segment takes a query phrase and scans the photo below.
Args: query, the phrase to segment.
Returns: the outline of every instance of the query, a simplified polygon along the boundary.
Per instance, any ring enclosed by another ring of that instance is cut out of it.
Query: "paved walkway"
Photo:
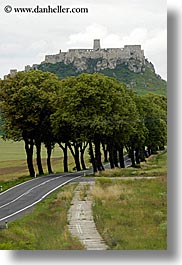
[[[80,182],[76,189],[75,190],[73,199],[68,214],[69,229],[72,235],[78,237],[81,242],[85,247],[88,250],[106,250],[107,246],[101,237],[97,230],[93,219],[92,210],[92,200],[91,191],[95,183],[91,182],[92,183],[84,182]]]

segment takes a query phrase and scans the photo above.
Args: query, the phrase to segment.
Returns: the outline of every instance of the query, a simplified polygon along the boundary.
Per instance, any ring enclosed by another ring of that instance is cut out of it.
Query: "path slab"
[[[85,247],[88,250],[106,250],[108,247],[98,232],[95,225],[92,212],[92,198],[91,191],[95,183],[81,182],[76,188],[75,190],[73,199],[68,214],[68,221],[69,225],[68,226],[70,231],[72,235],[77,237]]]

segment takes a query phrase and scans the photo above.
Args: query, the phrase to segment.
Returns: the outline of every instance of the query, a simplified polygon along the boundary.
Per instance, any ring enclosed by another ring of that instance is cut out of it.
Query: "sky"
[[[79,0],[75,1],[71,0],[28,0],[1,0],[0,5],[0,78],[9,73],[9,69],[14,69],[23,70],[25,65],[30,65],[42,62],[46,54],[54,54],[59,53],[59,50],[66,51],[70,48],[93,48],[93,39],[99,38],[101,42],[101,48],[121,48],[125,45],[140,44],[144,50],[145,57],[154,64],[156,71],[163,79],[167,80],[167,11],[166,0]],[[38,7],[46,7],[49,5],[53,8],[59,5],[63,7],[79,7],[88,8],[88,13],[76,14],[59,14],[51,13],[47,14],[33,13],[16,13],[13,11],[7,14],[4,9],[7,5],[13,7]]]

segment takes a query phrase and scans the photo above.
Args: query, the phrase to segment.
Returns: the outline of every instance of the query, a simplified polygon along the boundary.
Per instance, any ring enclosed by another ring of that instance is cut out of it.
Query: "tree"
[[[25,143],[25,148],[27,156],[27,163],[29,171],[31,176],[34,177],[35,173],[33,162],[33,146],[36,145],[37,155],[37,162],[39,174],[43,174],[43,171],[41,161],[41,144],[43,141],[46,143],[46,128],[49,129],[50,127],[50,123],[45,121],[48,121],[47,116],[50,116],[51,112],[50,98],[57,89],[59,85],[58,78],[54,75],[50,73],[44,73],[40,71],[30,71],[28,72],[21,72],[17,73],[14,77],[10,77],[2,82],[1,83],[0,95],[2,112],[5,119],[5,127],[6,137],[18,141],[23,139]]]
[[[76,166],[78,171],[79,165],[77,165],[76,156],[78,159],[78,149],[83,142],[89,142],[89,153],[91,157],[91,161],[93,165],[94,171],[100,170],[104,169],[102,164],[100,147],[103,140],[105,140],[109,146],[110,160],[111,163],[113,140],[118,143],[120,142],[117,136],[119,132],[120,138],[127,139],[138,118],[137,116],[135,103],[131,99],[124,86],[114,79],[97,73],[93,74],[82,74],[76,77],[71,77],[61,81],[61,88],[59,93],[56,97],[54,101],[57,108],[56,112],[52,115],[52,126],[55,136],[67,143],[75,160]],[[66,127],[66,140],[64,132]],[[121,149],[121,144],[119,146]]]
[[[145,139],[145,142],[143,138],[143,150],[145,145],[149,148],[148,149],[149,155],[156,152],[159,147],[159,146],[163,146],[166,144],[167,138],[167,100],[165,96],[157,95],[150,93],[143,96],[139,96],[135,95],[134,98],[135,101],[140,115],[140,122],[142,125],[142,127],[140,127],[140,131],[143,127],[143,135]]]

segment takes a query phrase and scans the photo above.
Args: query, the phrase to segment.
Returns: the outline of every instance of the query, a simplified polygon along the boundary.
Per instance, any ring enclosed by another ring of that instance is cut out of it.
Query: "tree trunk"
[[[29,172],[31,177],[35,177],[35,172],[33,164],[33,142],[32,138],[29,142],[29,140],[24,138],[25,145],[25,149],[27,157],[27,164]]]
[[[53,173],[51,165],[51,157],[52,149],[51,145],[48,144],[46,148],[47,148],[47,165],[48,173],[51,174]]]
[[[80,159],[83,171],[84,170],[86,170],[86,167],[84,159],[84,155],[87,145],[88,147],[88,142],[84,142],[84,143],[85,144],[81,143],[80,148]]]
[[[116,148],[114,146],[113,153],[114,165],[115,167],[119,167],[118,162],[118,152]]]
[[[154,146],[154,144],[151,148],[151,154],[157,154],[157,146]]]
[[[69,143],[68,142],[68,147],[70,150],[73,157],[75,161],[75,164],[77,171],[80,171],[81,169],[79,157],[79,148],[78,144],[75,143],[74,146],[74,151],[71,144]]]
[[[124,158],[123,147],[120,147],[119,150],[119,160],[120,166],[121,168],[125,168]]]
[[[162,143],[159,147],[160,152],[161,151],[164,151],[165,149],[165,147]]]
[[[145,154],[146,156],[145,151],[145,146],[141,148],[140,151],[140,158],[141,162],[147,161],[145,159]]]
[[[89,150],[90,160],[92,164],[94,174],[95,173],[97,172],[96,162],[94,157],[93,146],[92,148],[92,143],[93,142],[89,141]]]
[[[84,159],[84,151],[86,151],[82,149],[81,151],[80,149],[80,159],[83,171],[84,170],[86,170],[86,167]]]
[[[148,152],[148,156],[150,156],[152,152],[151,151],[151,146],[148,146],[147,148]]]
[[[60,142],[59,145],[60,147],[63,151],[64,158],[63,156],[63,162],[64,172],[68,172],[68,157],[67,150],[68,146],[66,142],[65,144],[65,148]]]
[[[102,146],[104,154],[104,161],[105,163],[109,162],[108,157],[108,150],[107,145],[103,142],[102,141]]]
[[[39,173],[39,175],[43,175],[44,173],[41,160],[41,142],[36,141],[38,142],[35,143],[36,147],[37,159],[37,165]]]
[[[75,153],[74,155],[75,163],[77,171],[81,171],[81,169],[79,157],[79,147],[76,143],[75,147],[74,145]]]
[[[132,165],[130,166],[135,167],[135,161],[134,154],[134,150],[132,149],[131,148],[129,152],[132,164]]]
[[[113,169],[115,167],[114,164],[113,150],[113,144],[111,143],[108,144],[109,154],[109,160],[111,169]]]
[[[135,153],[136,163],[139,164],[140,164],[140,159],[139,157],[140,153],[139,155],[139,150],[140,149],[136,148]]]
[[[104,168],[102,164],[101,157],[100,145],[100,141],[99,139],[95,137],[94,143],[95,147],[95,158],[97,163],[97,167],[99,171],[105,170],[104,169]]]
[[[64,157],[63,160],[64,172],[68,172],[68,146],[66,142],[65,144],[65,148],[63,150]]]

